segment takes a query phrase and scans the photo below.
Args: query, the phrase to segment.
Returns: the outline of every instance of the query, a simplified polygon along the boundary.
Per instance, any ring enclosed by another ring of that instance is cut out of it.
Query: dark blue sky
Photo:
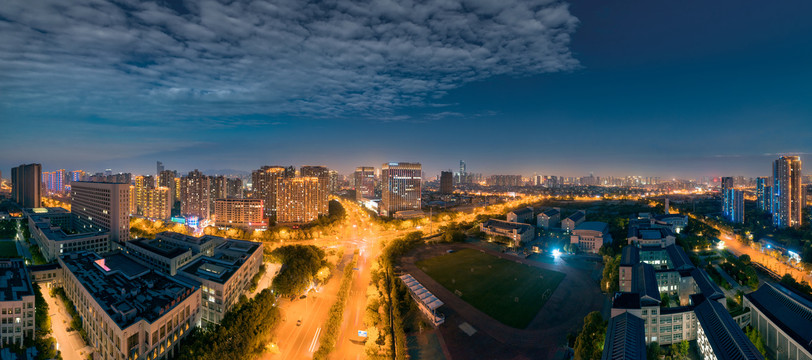
[[[379,165],[387,161],[420,161],[429,176],[466,159],[470,171],[488,173],[686,176],[715,175],[767,175],[771,159],[782,153],[812,153],[812,27],[812,2],[714,1],[661,2],[657,1],[519,1],[409,2],[340,0],[307,4],[302,1],[153,3],[81,0],[66,8],[60,0],[30,2],[14,0],[0,8],[0,170],[4,172],[18,163],[41,162],[45,170],[71,169],[153,172],[156,159],[173,169],[254,169],[267,164],[324,164],[345,173],[360,165]]]

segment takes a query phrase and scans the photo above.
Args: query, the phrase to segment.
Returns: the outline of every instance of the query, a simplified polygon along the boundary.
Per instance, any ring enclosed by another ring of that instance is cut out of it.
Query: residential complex
[[[321,212],[322,188],[318,178],[314,177],[297,177],[295,178],[285,178],[277,182],[276,199],[276,221],[280,223],[302,224],[317,220]]]
[[[35,298],[29,274],[23,259],[0,259],[0,349],[10,344],[16,344],[21,347],[27,339],[34,340],[35,320]]]
[[[802,210],[804,203],[801,178],[802,178],[802,164],[799,156],[783,156],[773,162],[772,176],[771,203],[771,209],[773,225],[777,227],[799,227],[802,222]]]
[[[130,205],[129,185],[118,183],[86,182],[73,182],[71,186],[72,205],[71,209],[75,217],[77,231],[91,232],[96,231],[110,231],[110,241],[118,243],[126,242],[130,237],[129,211]]]
[[[173,203],[173,196],[172,191],[169,187],[163,186],[156,186],[155,178],[151,176],[137,176],[135,179],[135,185],[130,185],[130,213],[134,215],[138,215],[149,218],[163,220],[171,218],[171,211]]]
[[[422,205],[421,201],[422,181],[422,168],[421,164],[417,163],[392,162],[383,164],[381,172],[382,189],[381,210],[381,215],[391,217],[395,215],[398,211],[411,210],[421,210]]]
[[[280,166],[264,166],[260,169],[252,172],[252,185],[255,198],[263,199],[265,206],[265,213],[266,217],[276,220],[277,204],[277,191],[279,183],[282,179],[294,177],[296,172],[289,168]]]
[[[328,168],[323,166],[301,166],[299,176],[304,177],[314,177],[318,179],[319,187],[319,191],[317,201],[318,211],[319,215],[326,215],[328,212],[328,201],[330,189],[329,190],[330,172]]]
[[[211,179],[196,169],[180,179],[180,189],[181,215],[187,215],[196,216],[201,219],[206,219],[210,218],[212,205],[211,186]]]
[[[29,164],[11,168],[12,194],[12,200],[19,204],[22,208],[35,208],[40,206],[41,198],[42,168],[40,164]]]
[[[255,229],[267,229],[268,222],[265,217],[264,208],[264,201],[261,199],[240,199],[228,198],[226,199],[216,199],[214,209],[215,226],[222,227],[235,227],[254,230]]]
[[[744,223],[744,193],[742,190],[733,188],[733,177],[723,177],[721,186],[722,202],[722,215],[727,221],[735,223]]]

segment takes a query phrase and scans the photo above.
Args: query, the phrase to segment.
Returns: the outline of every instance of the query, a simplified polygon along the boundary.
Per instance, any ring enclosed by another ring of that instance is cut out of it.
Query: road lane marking
[[[308,350],[311,353],[315,352],[315,351],[318,347],[318,340],[321,330],[321,328],[318,328],[316,332]]]

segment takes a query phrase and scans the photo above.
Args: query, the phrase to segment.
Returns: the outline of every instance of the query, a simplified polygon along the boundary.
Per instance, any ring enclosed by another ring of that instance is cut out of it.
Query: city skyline
[[[475,17],[465,17],[460,4],[376,4],[361,12],[353,1],[339,1],[333,9],[316,3],[305,12],[292,2],[270,10],[254,3],[192,5],[179,1],[140,4],[127,8],[108,2],[76,2],[68,12],[58,11],[58,3],[29,4],[13,1],[0,10],[0,24],[7,35],[0,42],[0,115],[8,125],[3,133],[0,166],[4,171],[23,163],[43,163],[43,170],[110,168],[151,175],[156,159],[183,173],[196,168],[252,170],[268,164],[325,165],[347,175],[357,167],[395,161],[420,161],[427,175],[454,168],[458,159],[466,159],[472,172],[497,174],[628,175],[683,177],[739,175],[766,176],[773,156],[812,154],[812,105],[808,101],[812,54],[812,26],[805,17],[812,4],[800,0],[776,4],[724,1],[710,5],[633,3],[611,5],[580,1],[534,4],[512,1],[466,6]],[[530,135],[522,138],[487,136],[493,126]],[[518,146],[526,146],[534,156],[518,158],[505,155]]]

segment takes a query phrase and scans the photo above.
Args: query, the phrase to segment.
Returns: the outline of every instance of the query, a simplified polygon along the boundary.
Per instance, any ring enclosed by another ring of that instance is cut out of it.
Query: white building
[[[76,229],[82,229],[86,232],[95,231],[110,231],[110,241],[121,243],[128,241],[130,237],[130,231],[129,217],[130,203],[129,184],[75,181],[71,185],[72,204],[71,209],[76,216]]]
[[[571,244],[578,246],[581,251],[592,253],[597,253],[598,251],[603,245],[612,243],[612,238],[608,231],[608,224],[603,222],[583,222],[574,229],[570,238]]]

